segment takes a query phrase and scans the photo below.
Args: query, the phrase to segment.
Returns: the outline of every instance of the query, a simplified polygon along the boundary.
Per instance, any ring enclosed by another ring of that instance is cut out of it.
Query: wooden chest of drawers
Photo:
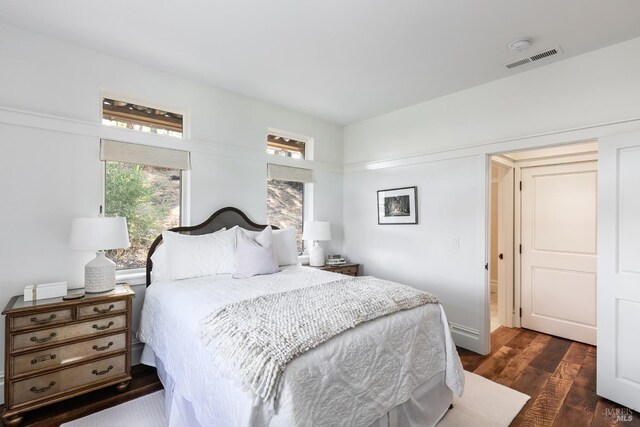
[[[127,284],[118,284],[114,290],[106,293],[90,294],[79,300],[65,301],[59,298],[25,302],[22,296],[13,297],[3,312],[5,318],[5,411],[2,418],[6,426],[18,425],[27,411],[114,384],[121,390],[125,390],[131,379],[131,300],[134,293]]]

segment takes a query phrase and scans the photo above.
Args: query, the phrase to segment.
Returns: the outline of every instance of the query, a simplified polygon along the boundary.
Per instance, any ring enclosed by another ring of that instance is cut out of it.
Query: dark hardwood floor
[[[501,327],[492,333],[491,354],[483,356],[458,347],[464,368],[479,375],[532,396],[511,426],[590,427],[640,427],[640,415],[636,412],[625,412],[627,409],[596,395],[596,354],[595,347],[527,330]],[[119,393],[112,387],[32,411],[25,416],[23,427],[52,427],[125,402],[162,389],[154,368],[138,365],[132,368],[133,379],[127,391]],[[627,416],[628,421],[616,420],[617,415]]]
[[[121,393],[117,392],[114,386],[100,390],[26,413],[21,427],[56,427],[62,424],[117,405],[153,392],[163,388],[157,376],[155,369],[144,365],[137,365],[132,367],[132,380],[127,390]]]
[[[621,406],[596,395],[596,349],[592,346],[523,329],[500,327],[491,336],[491,353],[485,357],[464,349],[458,349],[464,368],[486,378],[531,396],[531,398],[513,422],[511,426],[590,427],[640,427],[640,415]],[[626,416],[626,421],[616,419],[620,416]]]

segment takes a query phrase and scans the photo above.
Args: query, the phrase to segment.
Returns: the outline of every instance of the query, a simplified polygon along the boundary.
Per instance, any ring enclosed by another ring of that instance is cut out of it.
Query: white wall
[[[6,304],[11,296],[21,293],[25,285],[50,281],[67,280],[72,287],[82,286],[84,264],[94,255],[69,251],[66,246],[72,217],[96,214],[102,197],[102,164],[98,161],[100,137],[188,150],[192,152],[191,189],[191,223],[199,223],[217,209],[228,205],[240,207],[255,221],[264,223],[266,219],[266,163],[269,159],[265,152],[267,129],[274,128],[314,137],[314,162],[302,161],[303,166],[315,168],[317,182],[314,186],[315,217],[333,222],[333,240],[325,245],[332,253],[342,250],[342,127],[299,113],[104,55],[6,26],[0,26],[0,166],[0,222],[3,226],[0,244],[0,271],[2,275],[0,303]],[[101,90],[186,113],[188,139],[182,140],[105,127],[100,124]],[[136,312],[141,306],[144,286],[136,286]],[[0,354],[4,354],[4,341],[0,342]],[[134,315],[134,330],[138,315]]]
[[[391,168],[346,175],[344,183],[345,207],[344,221],[345,253],[352,261],[362,263],[365,274],[390,279],[431,292],[440,298],[447,311],[453,331],[458,331],[457,344],[472,348],[474,344],[473,339],[478,336],[477,307],[482,304],[482,294],[469,292],[470,288],[480,289],[483,285],[484,257],[481,251],[483,217],[484,185],[482,160],[474,156],[445,161],[428,163],[399,168]],[[377,225],[377,190],[410,186],[418,186],[418,225]],[[459,238],[459,249],[454,249],[452,243],[453,238]],[[462,330],[473,326],[473,331]],[[470,332],[471,339],[464,338]]]
[[[364,263],[365,272],[409,283],[434,292],[442,299],[457,343],[477,352],[488,351],[487,343],[489,315],[483,303],[488,287],[483,267],[487,259],[486,210],[487,177],[486,154],[597,138],[638,128],[640,113],[640,38],[597,51],[347,126],[344,133],[345,170],[344,183],[344,253],[355,261]],[[375,194],[378,189],[417,185],[420,204],[420,224],[413,226],[377,226],[375,219]],[[451,250],[451,239],[460,236],[460,250]]]

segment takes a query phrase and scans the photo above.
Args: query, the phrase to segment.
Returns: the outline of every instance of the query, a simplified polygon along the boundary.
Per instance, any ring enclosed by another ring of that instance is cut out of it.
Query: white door
[[[600,144],[599,210],[598,311],[597,394],[640,412],[640,132],[601,139]]]
[[[522,168],[521,219],[521,281],[522,327],[594,345],[596,344],[596,282],[597,246],[597,162],[588,162],[526,168]]]

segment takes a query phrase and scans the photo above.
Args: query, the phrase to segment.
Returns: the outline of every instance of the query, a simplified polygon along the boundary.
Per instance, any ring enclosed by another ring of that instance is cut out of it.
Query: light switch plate
[[[459,237],[454,237],[452,240],[452,249],[459,249]]]

